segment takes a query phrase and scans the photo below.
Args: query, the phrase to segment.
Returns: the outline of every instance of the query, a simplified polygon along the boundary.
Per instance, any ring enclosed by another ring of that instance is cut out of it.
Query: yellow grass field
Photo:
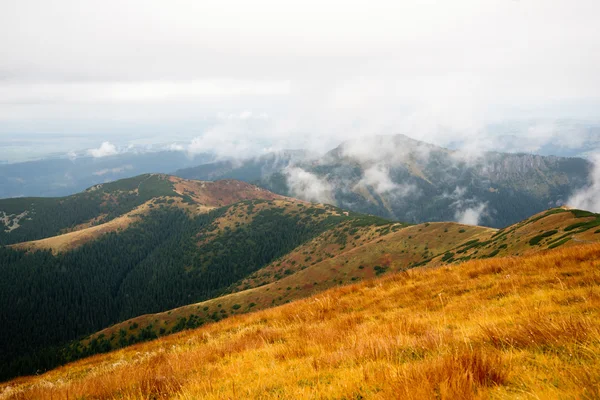
[[[298,399],[468,399],[509,398],[532,399],[600,399],[600,244],[586,244],[551,250],[528,256],[486,259],[436,268],[421,268],[330,290],[309,298],[274,308],[229,318],[223,321],[110,353],[85,359],[38,376],[20,378],[0,385],[0,399]]]

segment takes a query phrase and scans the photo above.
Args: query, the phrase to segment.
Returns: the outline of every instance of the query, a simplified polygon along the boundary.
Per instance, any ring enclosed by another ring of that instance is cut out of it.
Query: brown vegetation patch
[[[174,189],[178,194],[188,196],[201,205],[209,207],[220,207],[236,203],[240,201],[261,199],[265,200],[284,199],[284,196],[277,195],[264,189],[258,187],[244,182],[235,180],[205,181],[188,180],[172,176],[168,178],[174,184]]]

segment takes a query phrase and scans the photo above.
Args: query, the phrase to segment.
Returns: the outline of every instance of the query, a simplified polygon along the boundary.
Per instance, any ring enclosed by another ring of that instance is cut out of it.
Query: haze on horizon
[[[102,151],[103,146],[159,145],[191,152],[213,150],[225,156],[250,156],[274,149],[305,148],[315,151],[329,150],[343,140],[368,135],[402,133],[443,146],[457,140],[475,143],[494,124],[527,121],[518,134],[544,140],[562,135],[561,120],[597,122],[600,105],[600,36],[597,31],[598,1],[491,0],[423,1],[316,1],[286,2],[263,0],[253,2],[67,1],[11,0],[0,3],[0,144],[4,159],[83,149]],[[567,139],[578,141],[576,129]]]

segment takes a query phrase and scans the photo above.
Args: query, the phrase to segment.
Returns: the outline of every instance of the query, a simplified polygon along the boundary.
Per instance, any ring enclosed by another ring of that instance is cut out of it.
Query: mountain
[[[235,169],[221,170],[222,164],[207,164],[195,168],[176,171],[176,175],[191,179],[215,179],[235,173],[239,179],[246,180],[275,192],[308,200],[328,203],[358,212],[372,214],[391,219],[414,223],[445,220],[453,220],[499,228],[509,225],[549,208],[563,205],[574,192],[587,184],[591,164],[584,159],[494,152],[469,153],[445,149],[400,135],[372,137],[345,142],[320,158],[291,160],[277,169],[272,167],[265,173],[258,173],[265,162],[258,159],[242,163]],[[243,175],[252,168],[253,174]]]
[[[435,267],[453,265],[477,259],[484,260],[496,257],[519,256],[600,241],[600,214],[557,208],[543,212],[502,230],[445,222],[405,225],[397,223],[385,224],[366,224],[364,220],[346,222],[324,232],[230,286],[230,294],[160,313],[141,316],[115,325],[87,338],[76,345],[80,351],[94,353],[94,348],[118,348],[124,343],[131,343],[146,339],[144,335],[158,336],[201,325],[223,317],[271,307],[300,299],[339,285],[344,285],[390,273],[396,273],[417,267]]]
[[[207,399],[230,398],[350,398],[457,399],[497,398],[599,398],[598,367],[600,363],[600,290],[596,266],[600,263],[600,245],[596,243],[557,249],[525,256],[470,261],[457,265],[411,270],[326,291],[308,298],[278,307],[228,319],[193,330],[77,362],[38,376],[25,377],[0,385],[0,392],[5,399],[98,398],[200,398]]]
[[[164,175],[150,174],[91,187],[82,193],[63,198],[25,198],[0,200],[0,210],[4,216],[3,243],[8,246],[0,247],[0,268],[3,278],[0,284],[0,375],[4,377],[16,374],[31,373],[65,361],[61,345],[82,335],[92,333],[117,322],[146,313],[160,311],[216,297],[227,291],[230,286],[310,239],[342,223],[389,224],[381,219],[342,211],[332,206],[312,204],[278,195],[240,181],[227,180],[215,182],[190,181]]]
[[[81,193],[61,198],[21,198],[0,200],[0,212],[3,216],[2,244],[0,257],[0,377],[8,377],[47,369],[74,359],[147,340],[246,312],[279,305],[318,293],[332,287],[421,266],[432,267],[508,255],[519,255],[600,240],[600,216],[579,210],[551,209],[502,230],[450,222],[441,222],[410,225],[279,195],[241,181],[227,180],[213,182],[189,180],[161,174],[147,174],[140,176],[93,186]]]
[[[23,163],[0,165],[0,197],[49,196],[63,196],[73,194],[91,186],[145,173],[171,173],[186,179],[206,180],[235,179],[257,185],[276,193],[306,200],[332,204],[342,208],[400,221],[415,223],[444,220],[453,220],[500,228],[509,225],[548,208],[563,205],[574,192],[587,184],[591,164],[583,159],[525,154],[489,152],[468,153],[463,150],[448,150],[400,135],[372,137],[346,142],[326,154],[318,156],[303,150],[283,150],[244,160],[215,160],[214,155],[207,153],[189,157],[178,151],[166,151],[118,154],[104,157],[53,158]],[[517,137],[494,138],[514,143]],[[525,143],[523,148],[535,148]],[[596,134],[590,130],[590,139]]]
[[[244,160],[231,160],[214,162],[177,170],[174,175],[187,179],[199,179],[203,180],[226,179],[233,179],[251,182],[260,182],[266,177],[270,177],[281,172],[291,165],[318,158],[313,154],[304,150],[283,150],[265,154],[257,157]]]
[[[6,377],[43,370],[78,358],[147,340],[239,314],[290,302],[333,287],[425,265],[431,267],[505,255],[518,255],[600,239],[600,216],[577,210],[553,209],[500,231],[490,228],[446,222],[410,225],[281,196],[240,181],[228,180],[214,182],[194,181],[166,175],[150,174],[92,187],[80,194],[57,199],[8,199],[0,201],[0,210],[6,215],[27,215],[16,222],[11,218],[9,232],[5,229],[6,246],[0,248],[0,265],[3,278],[0,284],[0,310],[1,376]],[[58,213],[63,207],[73,212]],[[16,238],[30,237],[20,243]]]
[[[0,198],[36,196],[65,196],[80,192],[86,188],[98,184],[135,176],[146,173],[168,173],[178,169],[192,166],[212,161],[214,156],[208,153],[189,156],[179,151],[155,151],[153,152],[130,152],[102,157],[93,157],[84,155],[73,158],[60,157],[46,158],[34,161],[5,164],[0,164]]]

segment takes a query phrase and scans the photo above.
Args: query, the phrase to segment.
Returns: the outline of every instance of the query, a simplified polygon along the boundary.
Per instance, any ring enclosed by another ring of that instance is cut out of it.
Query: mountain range
[[[148,174],[104,184],[95,185],[80,193],[63,198],[21,198],[0,200],[2,218],[0,265],[3,278],[0,284],[0,374],[3,378],[42,371],[73,360],[196,327],[255,310],[278,306],[331,288],[415,268],[453,265],[473,260],[526,255],[600,240],[600,215],[563,208],[549,209],[502,229],[447,222],[429,222],[413,225],[280,195],[238,180],[198,181],[160,174]]]
[[[93,185],[136,176],[145,173],[153,173],[170,172],[180,168],[191,167],[214,160],[214,154],[205,153],[190,155],[184,155],[179,151],[163,151],[149,151],[130,152],[100,157],[95,157],[85,154],[58,156],[31,161],[6,164],[0,164],[0,198],[17,197],[36,197],[65,196],[77,193]]]
[[[358,212],[372,214],[395,220],[414,223],[444,220],[452,220],[495,227],[507,226],[545,209],[566,204],[571,196],[590,182],[592,163],[582,158],[476,151],[446,149],[400,135],[370,137],[344,142],[334,149],[321,155],[302,150],[284,150],[246,159],[220,159],[211,152],[193,155],[177,151],[160,151],[148,153],[123,153],[102,157],[55,158],[24,163],[0,165],[0,197],[59,196],[74,194],[91,186],[145,173],[169,173],[187,179],[206,180],[235,179],[251,183],[279,194],[333,205]]]
[[[176,171],[175,175],[190,179],[210,180],[228,178],[248,181],[277,193],[307,200],[327,203],[358,212],[372,214],[395,220],[416,223],[431,221],[452,220],[495,227],[504,227],[545,209],[565,204],[573,193],[588,183],[592,163],[580,158],[574,158],[490,152],[472,153],[446,149],[415,140],[403,135],[379,136],[346,142],[321,157],[310,156],[303,152],[282,152],[240,162],[226,161],[206,164]]]

